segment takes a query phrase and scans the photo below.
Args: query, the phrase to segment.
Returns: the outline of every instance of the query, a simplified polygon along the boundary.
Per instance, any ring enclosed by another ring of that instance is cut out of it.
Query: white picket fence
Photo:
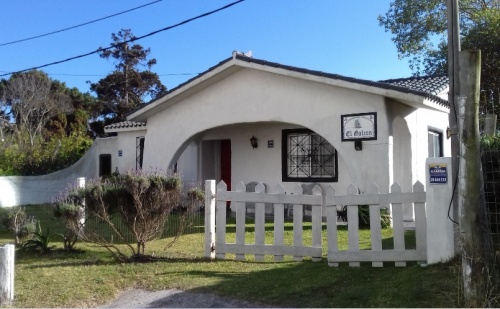
[[[348,187],[346,195],[337,195],[333,187],[329,185],[324,191],[318,186],[314,186],[311,195],[304,195],[302,187],[298,184],[292,194],[286,194],[283,186],[279,183],[272,193],[265,193],[265,187],[261,182],[257,185],[254,192],[247,192],[244,183],[237,184],[235,191],[228,191],[225,183],[220,181],[215,192],[215,180],[206,181],[205,234],[205,253],[207,257],[224,259],[227,253],[235,254],[237,260],[245,260],[245,254],[255,255],[255,260],[262,261],[265,255],[273,255],[275,261],[282,261],[284,256],[293,256],[293,260],[300,261],[305,257],[311,257],[313,261],[322,261],[322,218],[326,215],[328,256],[328,265],[335,267],[341,262],[349,262],[350,267],[359,267],[361,262],[372,262],[372,267],[382,267],[384,262],[395,262],[395,266],[406,266],[407,261],[427,261],[427,241],[426,212],[425,208],[426,196],[423,185],[419,182],[415,183],[412,192],[401,192],[401,188],[396,182],[391,188],[391,193],[381,194],[377,185],[373,184],[366,194],[359,195],[356,187],[352,185]],[[405,249],[403,218],[403,204],[413,203],[415,211],[416,249]],[[358,205],[369,205],[371,244],[371,250],[359,250],[359,239]],[[380,207],[388,207],[392,208],[394,248],[389,250],[383,249],[380,221]],[[348,250],[339,250],[337,236],[337,206],[347,205],[348,227]],[[236,243],[226,243],[226,203],[230,200],[236,212]],[[246,203],[255,203],[255,243],[245,243],[245,231]],[[274,224],[274,243],[265,244],[265,204],[273,204]],[[312,244],[308,246],[303,245],[303,209],[304,205],[311,205],[312,237]],[[284,245],[285,216],[284,209],[289,206],[293,207],[293,245]]]

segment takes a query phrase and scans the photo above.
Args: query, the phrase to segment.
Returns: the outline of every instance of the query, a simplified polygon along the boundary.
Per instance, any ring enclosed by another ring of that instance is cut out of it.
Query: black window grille
[[[136,137],[136,170],[141,170],[143,165],[144,147],[145,137]]]
[[[338,178],[338,158],[336,149],[326,140],[321,136],[308,129],[289,129],[282,131],[282,181],[289,182],[294,181],[337,182]]]

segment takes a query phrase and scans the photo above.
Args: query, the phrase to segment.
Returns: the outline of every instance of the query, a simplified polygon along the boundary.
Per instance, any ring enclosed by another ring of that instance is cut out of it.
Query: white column
[[[14,298],[14,275],[15,253],[15,246],[11,244],[0,247],[0,304],[12,301]]]
[[[443,158],[427,158],[426,163],[426,197],[427,227],[427,262],[431,264],[448,261],[455,256],[455,226],[451,219],[456,220],[453,216],[453,210],[450,205],[453,190],[452,179],[452,162],[450,157]]]
[[[205,183],[205,257],[213,259],[215,258],[215,250],[213,250],[215,245],[215,190],[216,186],[215,184],[215,180],[206,180]]]

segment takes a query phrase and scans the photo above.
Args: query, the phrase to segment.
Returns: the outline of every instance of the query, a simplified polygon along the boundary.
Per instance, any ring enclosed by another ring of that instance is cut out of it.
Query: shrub
[[[359,205],[358,208],[359,227],[362,228],[366,228],[366,229],[370,228],[370,220],[369,205]],[[380,218],[381,226],[382,228],[386,228],[390,227],[391,223],[391,218],[389,212],[387,208],[382,208],[381,206],[380,211]]]
[[[494,135],[485,135],[481,136],[480,143],[483,150],[496,150],[500,149],[500,135],[496,134]]]
[[[125,174],[118,174],[105,179],[99,179],[88,183],[85,189],[72,188],[55,204],[55,213],[65,221],[67,227],[77,235],[81,234],[85,240],[100,244],[112,252],[117,259],[124,260],[143,258],[147,242],[161,237],[169,217],[180,204],[181,198],[181,181],[178,175],[168,175],[159,172],[153,173],[130,172]],[[96,218],[107,226],[112,233],[111,239],[107,239],[100,231],[86,227],[82,233],[82,227],[77,218],[84,208],[87,221],[91,218]],[[187,223],[187,217],[194,207],[188,207],[178,217],[179,222],[176,236],[166,247],[170,247],[181,234]],[[127,257],[112,241],[120,240],[125,243],[127,234],[133,235],[135,246],[127,245],[131,255]],[[124,228],[116,222],[124,222]]]
[[[73,250],[74,246],[78,239],[78,235],[80,235],[83,228],[83,224],[82,220],[84,215],[83,201],[76,196],[70,198],[72,202],[68,203],[63,202],[55,204],[54,209],[54,216],[64,222],[66,229],[64,233],[59,235],[63,238],[63,243],[64,249],[69,250]]]
[[[22,244],[21,249],[23,250],[37,252],[44,254],[49,253],[53,247],[50,244],[51,239],[48,227],[45,233],[43,233],[40,224],[38,224],[38,231],[31,233],[32,237]]]
[[[36,219],[32,217],[28,217],[25,212],[23,208],[17,207],[12,208],[0,209],[0,220],[2,225],[8,230],[12,232],[15,240],[15,244],[17,247],[21,246],[25,239],[32,233],[36,231]]]
[[[190,205],[196,206],[195,207],[199,210],[204,210],[205,192],[199,188],[191,188],[187,193],[187,197],[189,201]]]
[[[46,141],[40,138],[35,140],[35,145],[28,147],[22,147],[23,143],[20,141],[22,136],[22,132],[17,135],[10,137],[6,142],[0,152],[0,175],[40,175],[50,173],[67,167],[73,164],[81,158],[93,143],[92,139],[86,135],[73,133],[69,136],[58,138],[55,137]]]

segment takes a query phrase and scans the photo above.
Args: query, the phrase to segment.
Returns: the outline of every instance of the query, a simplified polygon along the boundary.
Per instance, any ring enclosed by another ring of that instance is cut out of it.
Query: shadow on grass
[[[215,261],[221,264],[221,270],[227,264],[227,270],[215,271],[188,271],[184,275],[202,278],[216,278],[218,283],[208,286],[189,290],[190,292],[207,293],[215,293],[222,296],[266,304],[278,307],[424,307],[454,307],[458,306],[456,278],[450,268],[455,267],[451,264],[423,268],[415,265],[403,268],[397,268],[393,266],[387,266],[383,268],[373,268],[367,263],[362,263],[361,268],[350,268],[346,265],[342,265],[338,268],[328,268],[326,261],[316,263],[309,261],[272,263],[273,267],[263,265],[264,270],[244,272],[245,264],[253,262]],[[236,263],[238,271],[230,271],[235,267]],[[169,276],[166,272],[157,276]]]

